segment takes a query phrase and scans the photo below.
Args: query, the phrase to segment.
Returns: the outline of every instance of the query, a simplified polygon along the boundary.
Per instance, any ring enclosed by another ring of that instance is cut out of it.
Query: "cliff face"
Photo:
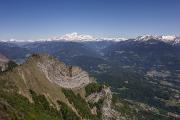
[[[60,86],[64,88],[81,88],[90,83],[91,81],[87,72],[83,71],[81,68],[74,66],[70,66],[66,65],[63,63],[58,61],[58,60],[50,58],[50,56],[45,56],[39,56],[39,59],[37,63],[37,68],[38,66],[39,70],[43,72],[46,77],[50,82],[55,83]]]
[[[8,58],[1,54],[0,55],[0,71],[4,71],[8,68],[8,64],[9,60]]]

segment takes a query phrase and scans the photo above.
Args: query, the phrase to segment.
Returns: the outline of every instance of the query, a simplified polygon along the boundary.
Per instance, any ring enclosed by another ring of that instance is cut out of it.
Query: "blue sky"
[[[0,39],[8,39],[12,38],[21,39],[32,39],[47,38],[53,36],[61,35],[67,33],[76,32],[80,33],[93,35],[98,36],[111,37],[118,36],[129,37],[133,37],[144,34],[160,35],[165,34],[170,34],[180,35],[180,0],[0,0]]]

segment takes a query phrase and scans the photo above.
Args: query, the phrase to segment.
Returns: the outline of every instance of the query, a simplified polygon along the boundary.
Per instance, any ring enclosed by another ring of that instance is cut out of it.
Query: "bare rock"
[[[0,71],[5,71],[8,67],[8,65],[9,59],[5,56],[1,54],[0,55]]]
[[[63,63],[58,60],[47,55],[41,55],[40,58],[37,63],[37,68],[38,66],[39,70],[43,72],[48,80],[51,82],[55,83],[64,88],[79,88],[83,87],[91,82],[91,81],[87,72],[84,71],[80,68],[76,66],[70,66]]]

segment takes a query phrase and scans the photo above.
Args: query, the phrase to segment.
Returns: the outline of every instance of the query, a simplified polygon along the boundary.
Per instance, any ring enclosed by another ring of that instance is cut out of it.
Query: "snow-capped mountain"
[[[72,33],[66,34],[59,37],[52,38],[51,40],[55,40],[60,41],[64,40],[65,41],[74,41],[79,42],[94,41],[117,41],[115,42],[127,40],[126,38],[116,37],[112,38],[108,37],[104,38],[99,37],[95,37],[91,35],[84,34],[80,34],[76,32],[74,32]]]
[[[164,40],[175,40],[177,37],[174,35],[170,36],[172,35],[168,35],[166,36],[162,36],[160,37]]]
[[[149,35],[142,35],[144,36],[139,36],[134,40],[139,41],[147,41],[151,39],[158,39],[160,38],[155,36]]]
[[[30,40],[23,40],[13,39],[15,38],[8,40],[0,40],[0,42],[5,42],[14,43],[18,42],[20,43],[27,42],[25,43],[30,42],[37,42],[54,41],[58,41],[75,42],[87,42],[94,41],[92,42],[104,41],[108,41],[117,42],[129,40],[129,39],[121,37],[98,37],[86,34],[82,34],[75,32],[71,33],[70,33],[62,35],[44,39]],[[156,40],[162,41],[164,42],[174,44],[179,44],[180,42],[180,37],[178,37],[174,35],[164,35],[160,36],[146,35],[142,35],[144,36],[139,36],[136,38],[135,38],[131,40],[138,41],[144,41],[153,40],[151,39]]]
[[[41,39],[31,40],[20,40],[13,38],[12,38],[8,40],[0,40],[0,42],[7,42],[11,43],[18,42],[38,42],[53,41],[65,41],[67,42],[69,41],[73,42],[71,41],[76,42],[82,42],[97,41],[112,41],[117,42],[127,40],[126,38],[118,37],[97,37],[90,35],[86,34],[82,34],[75,32],[71,32],[73,33],[69,33],[62,35],[53,37],[46,39],[48,38],[44,39],[46,38],[42,39],[41,37]]]
[[[116,42],[128,40],[127,38],[117,37],[111,38],[110,36],[109,38],[107,37],[105,38],[100,38],[99,42],[100,41],[115,41]]]
[[[60,36],[61,37],[57,37],[53,40],[59,40],[72,41],[89,41],[96,40],[96,38],[92,37],[94,36],[83,34],[79,34],[75,32],[71,33],[70,33]]]
[[[134,40],[137,41],[144,41],[153,40],[151,39],[156,40],[163,41],[164,42],[174,44],[179,44],[180,42],[180,38],[174,35],[168,35],[158,36],[146,35],[142,35],[144,36],[139,36]]]

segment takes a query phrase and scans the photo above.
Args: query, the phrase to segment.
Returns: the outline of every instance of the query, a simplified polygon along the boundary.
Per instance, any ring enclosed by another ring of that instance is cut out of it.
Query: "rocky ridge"
[[[46,78],[51,82],[55,83],[64,88],[78,88],[83,87],[91,82],[91,81],[87,72],[84,71],[80,68],[76,66],[71,66],[63,64],[65,63],[60,62],[56,59],[48,59],[51,57],[47,55],[48,56],[43,55],[45,56],[39,56],[40,60],[37,62],[37,66],[41,72],[42,71],[45,74]]]
[[[123,118],[119,112],[118,112],[112,108],[112,93],[109,87],[104,86],[104,87],[100,92],[94,93],[93,93],[86,98],[87,101],[91,103],[96,103],[100,101],[101,100],[103,100],[101,111],[102,115],[102,120],[109,120],[114,119],[119,120]],[[90,110],[93,111],[94,113],[98,112],[96,111],[97,109],[98,108],[94,107]]]

